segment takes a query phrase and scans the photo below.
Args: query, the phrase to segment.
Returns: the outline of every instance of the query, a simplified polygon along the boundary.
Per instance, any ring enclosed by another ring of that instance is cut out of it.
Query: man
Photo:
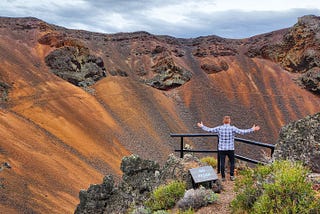
[[[260,126],[253,125],[253,127],[249,129],[240,129],[234,126],[230,126],[231,120],[230,116],[224,116],[223,121],[223,125],[212,128],[206,127],[208,126],[203,125],[202,121],[196,124],[205,131],[210,132],[217,133],[219,138],[218,148],[220,159],[220,166],[221,171],[222,181],[225,181],[225,158],[227,155],[230,161],[230,180],[234,181],[234,169],[235,165],[234,148],[234,140],[235,134],[242,134],[242,135],[254,132],[260,130]]]

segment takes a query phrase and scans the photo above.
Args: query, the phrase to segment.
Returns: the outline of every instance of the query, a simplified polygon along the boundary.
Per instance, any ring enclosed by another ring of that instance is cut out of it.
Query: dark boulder
[[[12,87],[7,83],[5,82],[1,82],[0,80],[0,104],[2,104],[8,101],[9,92]]]
[[[314,68],[301,75],[300,80],[304,87],[310,91],[314,92],[316,94],[320,95],[320,68]]]
[[[79,195],[80,203],[77,207],[75,213],[79,214],[96,213],[124,213],[134,204],[142,204],[146,199],[148,195],[154,188],[158,180],[159,164],[153,161],[141,159],[138,155],[130,155],[132,156],[122,158],[121,168],[123,175],[122,179],[118,185],[114,185],[114,181],[112,175],[105,176],[102,184],[91,185],[87,190],[81,190]]]
[[[90,86],[102,78],[106,76],[103,60],[99,57],[89,54],[89,50],[85,48],[81,48],[73,46],[64,46],[53,51],[48,55],[47,55],[45,59],[47,66],[49,66],[52,72],[63,79],[77,86],[81,87],[85,87]]]
[[[141,78],[142,82],[152,87],[162,90],[167,90],[178,87],[183,85],[191,79],[192,73],[186,69],[177,64],[173,58],[172,53],[168,51],[163,47],[157,46],[153,51],[153,57],[154,65],[152,65],[149,75],[145,76],[148,73],[142,68],[140,68],[138,73],[142,75]]]
[[[158,61],[153,67],[153,72],[155,75],[151,78],[147,79],[144,81],[146,84],[158,89],[163,90],[167,90],[173,88],[178,87],[184,84],[190,80],[192,76],[191,72],[183,68],[176,65],[173,60],[170,56],[164,56],[159,58]]]

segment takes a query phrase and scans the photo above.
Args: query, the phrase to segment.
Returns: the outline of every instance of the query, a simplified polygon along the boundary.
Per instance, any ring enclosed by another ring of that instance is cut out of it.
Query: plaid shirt
[[[234,126],[232,126],[229,124],[226,124],[212,128],[206,127],[207,126],[202,126],[202,128],[204,131],[216,133],[218,134],[219,138],[218,150],[234,150],[234,140],[235,134],[242,134],[242,135],[250,133],[254,131],[253,128],[247,129],[240,129]]]

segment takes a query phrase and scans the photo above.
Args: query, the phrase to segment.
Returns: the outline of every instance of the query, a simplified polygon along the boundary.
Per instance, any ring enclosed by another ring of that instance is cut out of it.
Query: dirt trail
[[[234,187],[234,181],[231,181],[227,179],[226,181],[222,182],[223,187],[223,191],[219,194],[218,195],[218,201],[215,203],[209,206],[205,207],[202,208],[197,211],[196,214],[229,214],[231,213],[230,206],[231,201],[233,200],[235,196]]]

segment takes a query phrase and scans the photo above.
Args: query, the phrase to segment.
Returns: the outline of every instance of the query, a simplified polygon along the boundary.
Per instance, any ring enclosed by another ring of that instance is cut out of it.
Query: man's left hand
[[[254,131],[259,131],[260,130],[260,126],[253,125],[253,127],[252,127]]]

